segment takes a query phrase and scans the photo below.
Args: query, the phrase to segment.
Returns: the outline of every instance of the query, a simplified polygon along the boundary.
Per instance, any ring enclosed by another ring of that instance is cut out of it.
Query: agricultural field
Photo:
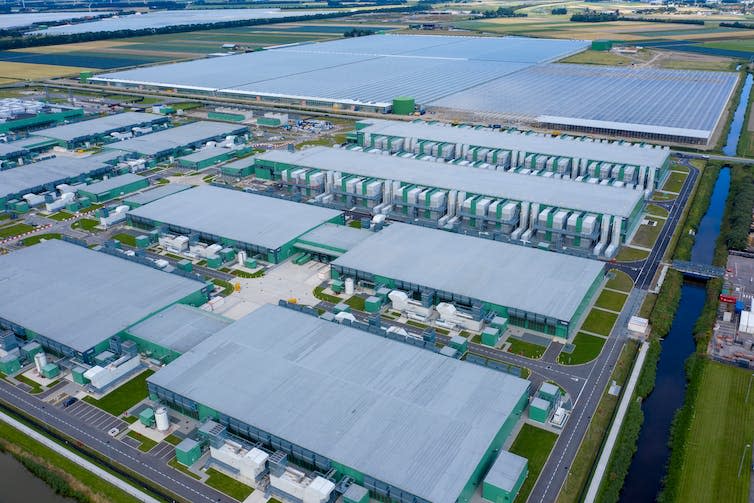
[[[751,446],[754,442],[754,392],[748,392],[752,373],[746,370],[710,362],[706,362],[686,444],[676,501],[714,501],[743,502],[748,501],[750,476]],[[741,476],[737,474],[743,456],[744,460]]]
[[[26,63],[11,61],[4,61],[0,58],[0,84],[7,84],[21,81],[32,80],[37,80],[78,74],[78,72],[89,70],[87,67],[81,67],[63,66],[43,64]]]

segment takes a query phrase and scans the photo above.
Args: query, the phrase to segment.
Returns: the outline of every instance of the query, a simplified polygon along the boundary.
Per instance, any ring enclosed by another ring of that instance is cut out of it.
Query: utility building
[[[0,291],[0,328],[11,330],[24,339],[34,339],[49,351],[64,356],[74,356],[91,363],[95,356],[111,348],[111,338],[119,335],[128,327],[173,304],[180,303],[199,305],[206,303],[210,287],[204,283],[59,240],[51,240],[0,257],[0,276],[3,280],[3,287]]]
[[[455,127],[439,123],[386,121],[374,119],[357,123],[357,143],[365,149],[376,149],[399,155],[409,153],[421,158],[434,159],[454,164],[574,180],[578,182],[608,184],[616,186],[653,190],[661,184],[669,171],[670,153],[667,147],[595,140],[588,138],[555,137],[543,134],[515,132],[500,132],[485,128]]]
[[[385,214],[392,219],[468,232],[486,233],[500,240],[534,242],[542,246],[612,257],[640,223],[644,202],[641,191],[566,180],[433,162],[341,149],[314,147],[295,152],[275,150],[255,156],[255,169],[324,205],[346,209],[352,208],[373,214]]]
[[[248,127],[224,123],[207,121],[197,121],[185,125],[169,128],[153,133],[125,140],[108,146],[109,148],[131,153],[158,160],[171,156],[178,156],[190,153],[191,149],[203,146],[206,142],[224,140],[227,136],[241,135],[248,132]]]
[[[384,500],[442,503],[466,502],[471,499],[526,406],[530,382],[519,378],[285,308],[267,305],[223,329],[147,379],[150,397],[200,420],[211,418],[233,434],[264,445],[295,461],[340,479],[345,476],[370,491],[372,497]],[[270,465],[271,478],[278,472]]]
[[[133,128],[146,127],[150,128],[155,125],[168,122],[168,118],[160,115],[140,112],[126,112],[73,123],[46,129],[35,131],[34,135],[56,140],[60,144],[68,148],[73,148],[88,142],[92,143],[106,140],[111,133],[131,132]]]
[[[342,212],[270,197],[210,186],[201,186],[168,196],[130,211],[127,217],[131,225],[147,229],[155,229],[189,236],[189,240],[200,240],[246,251],[249,255],[262,254],[270,262],[276,263],[284,260],[294,254],[296,239],[324,223],[344,223],[344,217]]]
[[[132,209],[152,202],[162,198],[191,188],[191,185],[178,183],[168,183],[170,184],[160,185],[134,195],[129,196],[122,201]]]
[[[96,182],[81,188],[77,191],[80,196],[87,197],[92,201],[97,202],[104,202],[140,190],[149,186],[149,179],[135,174],[128,173]]]
[[[88,177],[100,176],[113,171],[113,166],[109,163],[114,160],[114,156],[107,154],[99,154],[82,158],[56,157],[7,170],[0,171],[0,208],[5,207],[8,202],[28,194],[46,191],[54,190],[56,185],[65,183],[82,182]]]
[[[565,338],[570,336],[604,278],[604,265],[599,261],[477,238],[440,230],[395,223],[360,243],[331,263],[333,279],[342,279],[347,277],[406,292],[420,300],[427,307],[443,302],[450,302],[479,320],[493,314],[508,319],[510,324]]]

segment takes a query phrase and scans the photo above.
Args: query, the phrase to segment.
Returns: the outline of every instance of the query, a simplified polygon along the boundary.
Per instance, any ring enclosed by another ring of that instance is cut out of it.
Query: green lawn
[[[751,377],[751,371],[706,361],[686,445],[676,501],[698,501],[747,502],[749,494],[751,447],[744,454],[745,446],[754,444],[754,390],[750,393],[748,404],[745,400]],[[737,472],[743,455],[744,461],[740,479]]]
[[[129,234],[123,233],[119,233],[112,236],[112,238],[120,242],[125,245],[132,247],[136,247],[136,242],[135,237]]]
[[[595,359],[600,353],[607,339],[578,332],[573,341],[575,348],[571,354],[561,352],[558,358],[559,362],[566,365],[576,365],[586,363]]]
[[[159,443],[135,431],[131,430],[127,433],[128,436],[137,440],[141,443],[139,450],[143,452],[148,452]]]
[[[606,282],[606,287],[611,289],[618,290],[629,293],[633,287],[633,282],[629,275],[619,270],[614,269],[607,272],[611,275],[614,276]]]
[[[56,221],[61,221],[66,220],[75,216],[71,213],[64,210],[50,215],[47,217],[49,218]]]
[[[413,320],[408,320],[407,319],[406,324],[420,329],[425,329],[429,328],[429,325]]]
[[[526,501],[557,439],[557,434],[533,426],[529,424],[524,424],[522,428],[511,447],[510,452],[521,456],[527,458],[528,462],[528,475],[521,488],[515,501],[520,502]]]
[[[12,446],[21,450],[20,455],[37,463],[47,463],[53,468],[49,470],[59,477],[70,476],[88,489],[86,497],[93,501],[98,498],[102,501],[117,503],[128,503],[137,502],[136,498],[129,495],[73,462],[5,423],[0,422],[0,447],[5,448]]]
[[[322,301],[328,302],[332,304],[336,304],[340,303],[342,299],[338,297],[324,292],[325,287],[319,286],[314,288],[313,293],[314,297]]]
[[[595,306],[619,312],[623,307],[628,295],[604,289],[595,302]]]
[[[147,397],[147,390],[146,379],[154,373],[151,369],[148,369],[117,388],[98,400],[88,396],[83,398],[85,401],[115,416],[119,416],[142,400]]]
[[[29,393],[33,394],[37,394],[43,392],[42,386],[37,382],[23,375],[20,374],[15,377],[15,379],[28,385],[32,388]]]
[[[619,66],[626,65],[630,65],[632,61],[630,58],[604,51],[597,51],[589,50],[567,57],[558,63],[586,64]]]
[[[671,200],[676,199],[677,195],[676,194],[672,194],[660,192],[655,191],[652,195],[651,200],[656,201],[667,201]]]
[[[594,308],[590,312],[582,324],[581,329],[582,330],[602,335],[608,336],[618,316],[617,314],[612,313]]]
[[[652,204],[648,204],[646,208],[646,213],[653,216],[657,216],[665,218],[668,217],[668,211],[664,208],[660,206]]]
[[[61,233],[47,233],[45,234],[40,234],[32,236],[25,238],[21,241],[24,246],[31,246],[37,244],[42,240],[61,239]]]
[[[631,244],[647,248],[651,248],[653,247],[664,224],[664,220],[655,220],[656,225],[640,225],[631,241]]]
[[[234,285],[230,282],[214,278],[216,279],[212,279],[213,284],[222,288],[220,295],[224,297],[231,295],[234,291]]]
[[[177,436],[173,434],[170,435],[165,438],[166,442],[171,444],[172,445],[177,445],[183,440]]]
[[[573,463],[569,470],[569,474],[558,497],[557,503],[576,503],[580,501],[583,488],[587,482],[601,445],[611,423],[614,410],[618,403],[618,398],[608,394],[606,389],[593,415]],[[622,385],[628,377],[638,346],[637,342],[629,340],[624,347],[612,373],[611,379]]]
[[[624,262],[631,262],[645,259],[649,256],[649,252],[645,250],[627,247],[628,246],[623,246],[615,258],[617,261]]]
[[[354,310],[363,311],[365,310],[365,299],[358,295],[354,295],[348,299],[344,302],[348,305]]]
[[[95,229],[99,224],[99,220],[84,218],[73,223],[71,226],[72,229],[79,229],[90,232],[96,232],[97,229]]]
[[[208,468],[206,472],[209,476],[205,483],[219,491],[239,501],[245,500],[254,490],[254,489],[212,468]]]
[[[185,466],[178,462],[176,458],[172,458],[168,463],[168,465],[177,470],[199,481],[201,477],[191,471]]]
[[[688,175],[685,173],[671,172],[665,182],[663,186],[663,190],[676,193],[680,192],[684,182]]]
[[[4,239],[9,238],[32,231],[36,228],[31,225],[23,223],[17,223],[15,224],[0,228],[0,239]]]
[[[511,337],[506,340],[510,343],[510,346],[508,352],[534,359],[539,359],[544,353],[547,348],[542,346]]]

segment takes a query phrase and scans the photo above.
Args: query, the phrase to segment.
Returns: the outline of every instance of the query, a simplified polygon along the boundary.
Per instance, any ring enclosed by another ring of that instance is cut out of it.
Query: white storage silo
[[[354,293],[354,279],[349,277],[345,279],[345,294],[348,295],[353,295]]]
[[[163,431],[163,432],[168,430],[170,425],[168,413],[167,409],[164,407],[160,407],[156,409],[155,415],[156,427],[158,431]]]
[[[34,359],[35,367],[38,373],[41,374],[43,368],[48,364],[45,352],[39,352],[34,355]]]

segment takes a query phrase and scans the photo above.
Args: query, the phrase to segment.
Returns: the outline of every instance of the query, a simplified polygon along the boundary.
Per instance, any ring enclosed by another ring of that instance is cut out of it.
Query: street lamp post
[[[746,396],[745,403],[748,403],[749,396],[752,382],[752,378],[754,378],[754,374],[753,372],[750,376],[750,380],[747,388],[747,392]]]
[[[750,444],[746,444],[744,451],[743,451],[739,466],[738,474],[738,478],[740,478],[741,474],[742,467],[744,459],[745,456],[747,451],[751,446]]]

